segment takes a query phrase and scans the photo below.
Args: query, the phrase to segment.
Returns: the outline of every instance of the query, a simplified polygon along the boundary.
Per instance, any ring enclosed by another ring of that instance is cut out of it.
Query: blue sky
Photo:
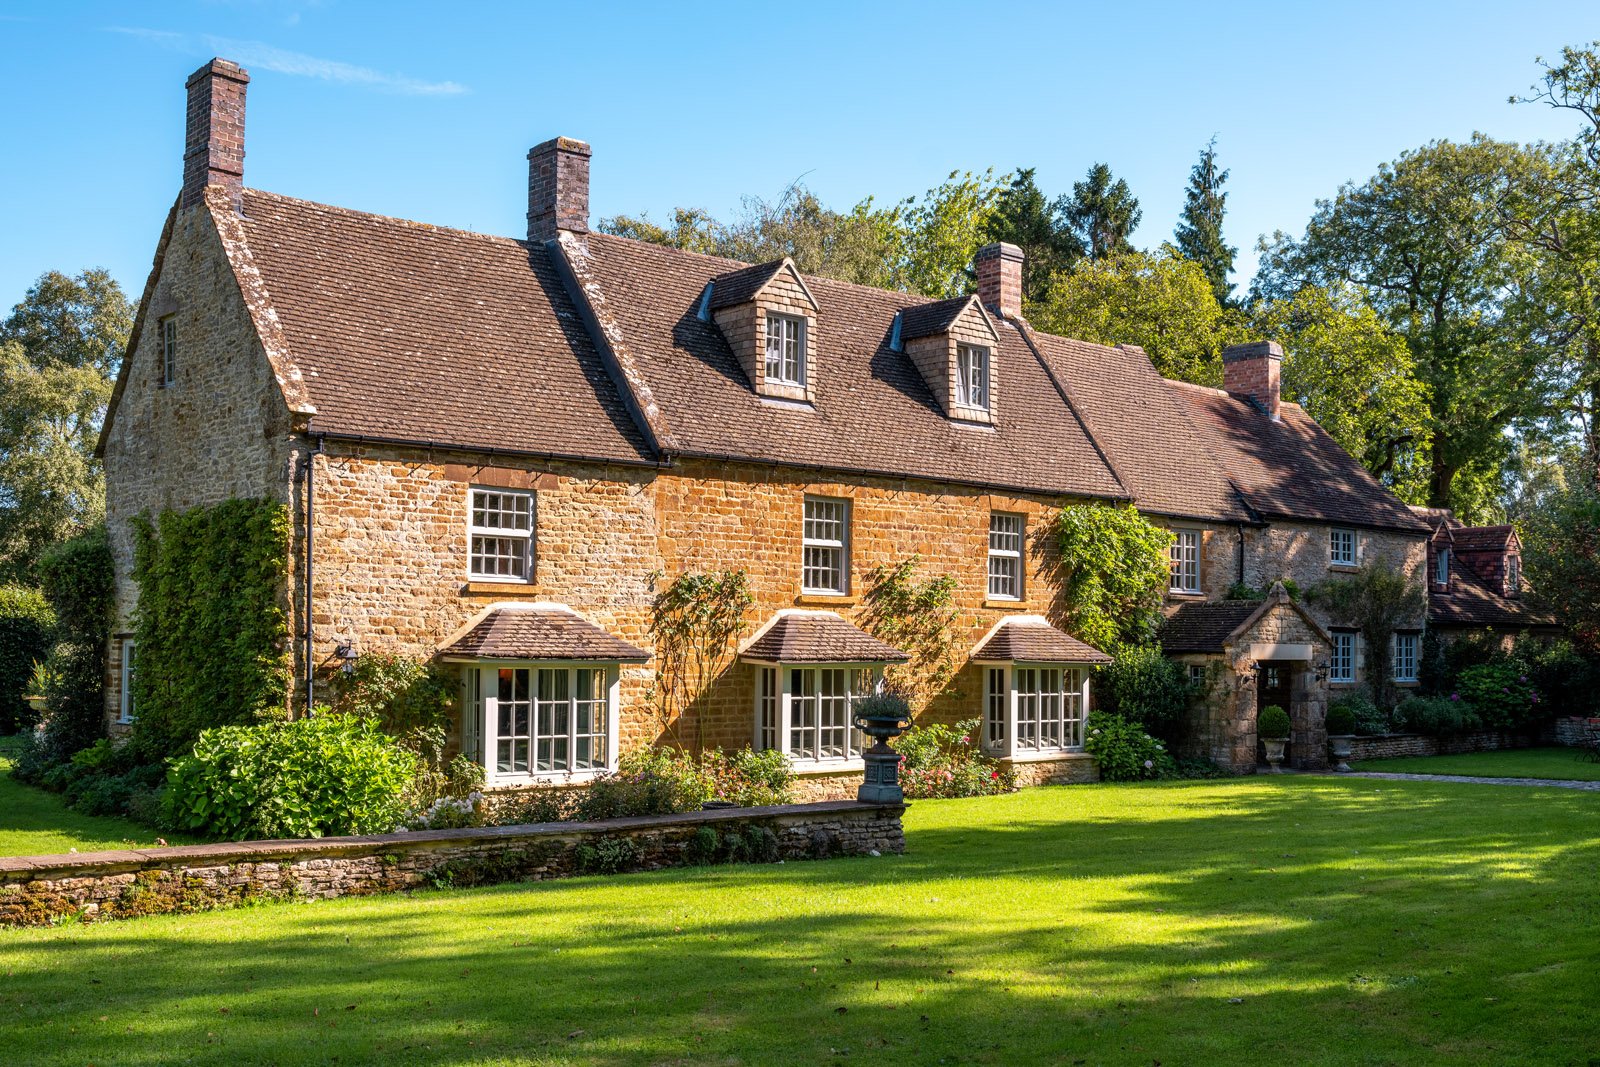
[[[9,152],[0,173],[0,307],[10,307],[43,270],[106,266],[136,298],[181,175],[184,77],[213,54],[239,60],[251,71],[245,180],[250,186],[350,207],[517,237],[524,231],[526,149],[555,134],[593,143],[592,207],[596,216],[647,211],[659,219],[678,203],[730,214],[743,194],[775,195],[799,178],[835,207],[920,193],[954,169],[1035,167],[1046,192],[1064,192],[1096,160],[1128,180],[1145,211],[1135,244],[1151,246],[1170,236],[1194,155],[1214,133],[1231,176],[1227,230],[1247,278],[1259,233],[1301,229],[1316,199],[1426,140],[1473,133],[1525,140],[1567,136],[1571,120],[1542,107],[1506,102],[1536,79],[1535,58],[1600,35],[1591,2],[1307,4],[784,4],[380,4],[258,1],[147,4],[7,3],[0,7],[0,133]]]

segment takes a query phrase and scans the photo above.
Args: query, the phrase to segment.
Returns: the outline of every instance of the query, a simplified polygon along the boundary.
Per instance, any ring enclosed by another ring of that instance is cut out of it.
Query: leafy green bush
[[[1103,710],[1117,714],[1155,734],[1171,737],[1182,727],[1195,692],[1188,680],[1185,666],[1164,656],[1159,647],[1123,645],[1115,649],[1112,663],[1097,670],[1095,692],[1103,701]]]
[[[1514,730],[1523,729],[1546,717],[1548,705],[1541,707],[1541,696],[1530,680],[1527,665],[1509,659],[1479,664],[1464,669],[1457,678],[1454,694],[1470,704],[1485,728],[1493,730]]]
[[[1325,730],[1331,736],[1340,736],[1353,734],[1356,729],[1356,717],[1354,712],[1347,702],[1341,701],[1330,704],[1325,717]]]
[[[742,807],[770,806],[792,803],[794,776],[791,763],[783,753],[773,750],[757,752],[747,747],[728,752],[718,749],[704,754],[701,761],[702,768],[711,778],[713,785],[712,799],[730,801]]]
[[[286,722],[216,727],[202,731],[191,752],[171,763],[166,800],[167,818],[174,828],[226,839],[286,837],[295,838],[391,831],[404,817],[406,791],[416,773],[416,757],[380,731],[373,720],[334,715],[320,715]]]
[[[577,851],[578,869],[585,873],[608,874],[619,873],[630,869],[638,863],[640,858],[639,850],[633,841],[627,838],[603,838],[591,845],[581,845]]]
[[[40,562],[39,573],[42,590],[56,618],[55,643],[46,660],[51,687],[47,692],[43,734],[30,756],[40,768],[67,760],[72,755],[105,735],[104,681],[107,667],[107,652],[114,605],[113,568],[109,544],[103,527],[97,527],[48,549]]]
[[[1108,648],[1120,643],[1145,644],[1153,638],[1171,577],[1169,549],[1173,541],[1172,533],[1148,521],[1131,505],[1084,504],[1064,506],[1057,518],[1056,527],[1065,604],[1070,606],[1069,629],[1094,647]]]
[[[1263,740],[1278,740],[1287,739],[1291,732],[1291,721],[1287,712],[1280,705],[1269,705],[1260,711],[1258,716],[1257,733]]]
[[[980,722],[974,719],[960,722],[953,727],[941,724],[913,727],[891,744],[901,756],[900,781],[906,797],[916,799],[993,795],[1014,791],[1016,787],[1015,773],[982,754],[978,744]]]
[[[379,651],[363,653],[355,660],[350,671],[336,673],[330,686],[330,709],[336,713],[375,720],[381,729],[418,757],[418,775],[411,788],[413,802],[420,812],[440,800],[465,797],[483,784],[482,768],[464,755],[446,759],[456,687],[454,678],[444,666],[420,658]]]
[[[1473,706],[1460,698],[1413,696],[1402,702],[1396,709],[1397,725],[1403,730],[1435,737],[1450,737],[1480,728],[1480,720]]]
[[[589,821],[697,810],[715,794],[715,781],[688,752],[671,748],[643,748],[622,756],[617,771],[595,779],[577,803],[574,815],[578,820]]]
[[[0,585],[0,736],[33,726],[36,714],[25,698],[29,693],[35,665],[45,659],[53,639],[55,620],[54,615],[41,592],[18,586]]]
[[[1094,758],[1102,780],[1114,782],[1146,780],[1173,776],[1177,769],[1163,742],[1149,735],[1142,727],[1117,715],[1104,712],[1094,712],[1088,719],[1085,749]]]
[[[1353,732],[1358,735],[1373,736],[1390,732],[1389,716],[1363,693],[1356,692],[1344,695],[1330,702],[1328,713],[1330,717],[1348,713],[1353,724]],[[1336,732],[1329,726],[1329,733]]]
[[[1540,706],[1545,714],[1590,717],[1600,716],[1600,660],[1582,654],[1567,640],[1546,641],[1525,636],[1518,639],[1511,653],[1511,658],[1527,663],[1530,680],[1540,699]]]

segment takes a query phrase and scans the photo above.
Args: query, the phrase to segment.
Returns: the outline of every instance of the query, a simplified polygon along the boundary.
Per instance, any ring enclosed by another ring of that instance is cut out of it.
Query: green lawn
[[[82,852],[155,845],[158,831],[125,819],[82,815],[68,809],[59,795],[22,784],[12,779],[10,755],[15,749],[9,739],[0,739],[0,856],[64,853],[74,850]]]
[[[276,906],[194,916],[0,932],[0,1045],[8,1062],[44,1065],[204,1063],[588,1064],[1043,1063],[1584,1064],[1600,1053],[1600,915],[1593,906],[1594,873],[1600,861],[1600,796],[1563,790],[1308,777],[1156,785],[1042,788],[1004,797],[914,804],[906,856],[709,869]]]
[[[1360,761],[1351,765],[1354,770],[1403,773],[1465,775],[1475,776],[1600,781],[1600,764],[1580,759],[1578,750],[1567,746],[1483,752],[1448,756],[1416,757]]]

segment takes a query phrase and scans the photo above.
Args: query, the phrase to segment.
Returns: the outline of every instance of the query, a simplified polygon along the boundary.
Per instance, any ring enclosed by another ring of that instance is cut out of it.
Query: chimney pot
[[[183,184],[180,203],[184,208],[202,201],[207,185],[218,185],[228,189],[235,211],[241,210],[246,88],[250,79],[247,72],[231,61],[215,58],[191,75],[187,81],[187,110]]]
[[[528,153],[529,183],[528,238],[530,242],[541,242],[555,238],[558,232],[588,233],[590,159],[592,151],[588,143],[558,136],[537,146]]]
[[[980,300],[1004,318],[1015,319],[1022,317],[1022,271],[1024,255],[1020,248],[1008,243],[998,242],[982,246],[973,257]]]
[[[1275,421],[1280,418],[1280,373],[1284,350],[1276,341],[1257,341],[1226,347],[1221,355],[1224,368],[1224,388],[1229,393],[1252,401]]]

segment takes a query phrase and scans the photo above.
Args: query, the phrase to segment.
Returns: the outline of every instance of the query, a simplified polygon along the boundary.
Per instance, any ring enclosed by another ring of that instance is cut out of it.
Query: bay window
[[[1014,757],[1032,754],[1081,750],[1084,742],[1084,719],[1089,700],[1089,673],[1081,667],[1046,664],[1018,663],[992,666],[985,671],[985,698],[984,749],[996,757]]]
[[[506,784],[570,776],[589,777],[616,767],[619,665],[532,662],[471,665],[464,668],[462,751],[484,767],[488,784]]]
[[[757,750],[777,749],[797,763],[843,763],[857,759],[868,742],[854,726],[854,702],[876,691],[881,677],[881,665],[863,664],[791,665],[756,664],[756,711],[753,744]]]

